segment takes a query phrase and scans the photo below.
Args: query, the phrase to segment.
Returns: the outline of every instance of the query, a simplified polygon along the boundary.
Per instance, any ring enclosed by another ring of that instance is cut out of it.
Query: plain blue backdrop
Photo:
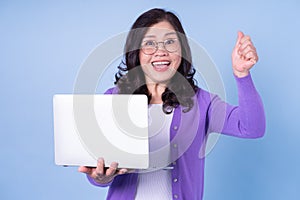
[[[237,91],[231,68],[231,51],[235,43],[237,31],[241,30],[251,35],[261,58],[252,71],[252,77],[264,102],[267,120],[267,128],[265,137],[255,140],[240,139],[222,135],[213,151],[206,157],[204,200],[221,200],[225,199],[236,200],[283,200],[300,200],[300,158],[299,154],[300,133],[299,129],[300,99],[300,67],[299,63],[300,53],[300,4],[297,0],[275,1],[263,1],[259,0],[245,1],[178,1],[153,1],[136,1],[132,0],[103,2],[97,1],[17,1],[1,0],[0,5],[0,54],[1,62],[0,83],[1,87],[0,114],[0,160],[1,164],[0,183],[0,199],[6,200],[15,199],[47,200],[60,199],[104,199],[107,189],[94,187],[88,183],[84,175],[77,172],[77,168],[65,168],[54,165],[52,96],[57,93],[72,93],[75,79],[81,64],[96,46],[115,35],[128,30],[138,15],[147,10],[154,7],[166,8],[178,14],[188,35],[204,47],[214,61],[222,77],[226,91],[227,101],[233,104],[237,104]],[[104,88],[112,85],[113,76],[101,84]]]

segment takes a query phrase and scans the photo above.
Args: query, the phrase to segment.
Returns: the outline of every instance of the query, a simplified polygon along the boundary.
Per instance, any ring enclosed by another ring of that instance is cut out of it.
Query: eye
[[[155,46],[155,41],[149,40],[144,42],[144,46]]]
[[[168,39],[165,41],[165,45],[170,45],[176,43],[176,39]]]

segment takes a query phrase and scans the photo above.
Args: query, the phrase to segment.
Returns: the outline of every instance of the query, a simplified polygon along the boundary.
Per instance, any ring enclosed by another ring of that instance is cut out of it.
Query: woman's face
[[[146,84],[153,83],[160,83],[167,84],[176,72],[181,62],[181,47],[179,39],[176,32],[173,27],[170,23],[166,21],[162,21],[150,27],[146,33],[142,41],[141,48],[139,54],[140,63],[146,79]]]

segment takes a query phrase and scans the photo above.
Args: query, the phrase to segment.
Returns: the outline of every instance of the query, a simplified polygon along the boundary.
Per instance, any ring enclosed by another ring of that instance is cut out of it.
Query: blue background
[[[12,1],[2,0],[0,4],[0,49],[1,67],[0,80],[1,92],[0,131],[1,135],[0,148],[1,171],[0,176],[0,199],[104,199],[107,190],[90,185],[83,174],[78,173],[76,168],[65,168],[54,165],[52,97],[55,93],[72,93],[75,79],[81,64],[95,47],[114,35],[128,30],[138,15],[152,7],[160,7],[175,11],[179,16],[188,35],[204,47],[217,65],[224,82],[228,103],[237,103],[236,85],[231,70],[231,51],[235,43],[237,31],[241,30],[252,36],[260,57],[259,61],[252,71],[252,77],[264,102],[267,120],[267,128],[265,137],[255,140],[246,140],[222,135],[215,148],[207,155],[205,177],[205,200],[241,199],[246,200],[284,199],[293,200],[300,199],[300,165],[299,146],[300,138],[299,127],[300,101],[299,67],[300,5],[298,1],[287,0],[283,2],[254,0],[250,1],[176,1],[111,1],[104,3],[97,1],[39,1]],[[104,83],[105,88],[112,85],[113,77]]]

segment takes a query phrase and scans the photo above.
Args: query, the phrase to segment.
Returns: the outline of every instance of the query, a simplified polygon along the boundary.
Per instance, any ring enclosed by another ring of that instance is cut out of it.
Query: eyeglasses
[[[163,44],[164,49],[171,53],[176,52],[179,48],[180,47],[178,39],[168,39],[162,42],[157,42],[153,40],[146,40],[142,42],[141,49],[145,54],[150,55],[154,54],[158,49],[158,44],[161,43]]]

